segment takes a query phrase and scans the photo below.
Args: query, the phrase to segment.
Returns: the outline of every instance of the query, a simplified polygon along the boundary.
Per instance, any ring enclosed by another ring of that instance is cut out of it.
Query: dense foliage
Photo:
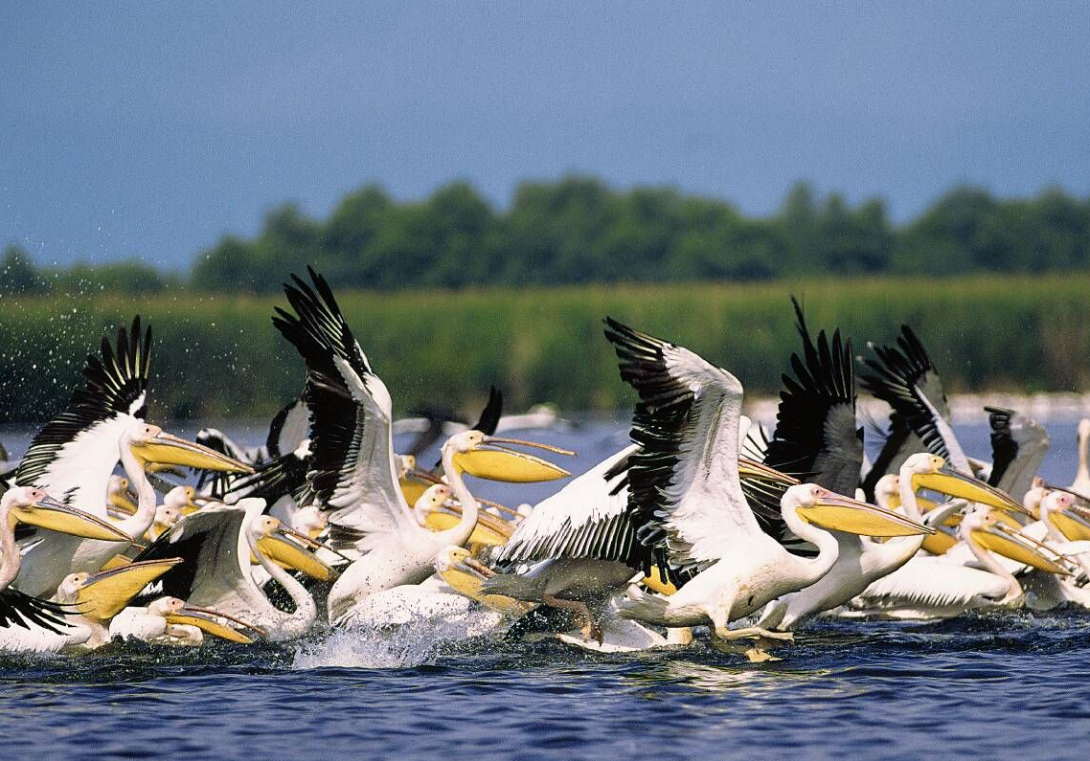
[[[596,286],[381,293],[338,288],[338,299],[373,365],[390,388],[397,414],[405,414],[424,401],[471,409],[485,400],[489,383],[502,387],[514,411],[540,401],[556,401],[564,411],[626,409],[633,402],[629,387],[618,379],[615,354],[602,335],[602,319],[606,314],[681,343],[736,373],[752,396],[773,396],[798,344],[788,294],[801,296],[812,328],[840,326],[854,340],[855,354],[866,354],[865,341],[893,342],[902,322],[910,323],[926,343],[950,390],[1080,391],[1090,387],[1090,275],[974,276],[959,278],[822,278],[770,283]],[[269,322],[275,306],[284,306],[284,296],[167,293],[152,295],[110,294],[0,298],[0,421],[42,420],[59,411],[78,378],[84,356],[138,311],[153,327],[155,338],[151,400],[154,419],[264,417],[298,394],[304,380],[304,365]]]
[[[750,281],[816,275],[927,274],[1090,270],[1090,198],[1078,199],[1052,188],[1031,199],[997,199],[984,190],[965,186],[953,189],[910,223],[894,227],[880,199],[851,206],[838,193],[819,198],[807,183],[792,188],[778,212],[764,219],[745,216],[727,202],[660,188],[636,188],[622,193],[593,178],[575,176],[548,183],[523,183],[506,210],[497,210],[466,183],[449,184],[420,202],[395,202],[379,186],[369,185],[344,197],[325,221],[309,218],[291,203],[271,211],[254,240],[228,237],[198,257],[184,285],[199,291],[277,292],[285,275],[315,263],[336,286],[386,290],[410,287],[463,288],[469,286],[694,281]],[[0,294],[101,286],[128,293],[157,291],[169,280],[144,264],[128,263],[39,272],[24,252],[13,247],[0,260]]]

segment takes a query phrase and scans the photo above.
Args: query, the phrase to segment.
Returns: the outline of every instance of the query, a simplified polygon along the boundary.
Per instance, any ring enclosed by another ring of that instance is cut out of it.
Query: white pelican
[[[198,646],[202,644],[206,632],[224,640],[246,644],[253,641],[249,636],[221,622],[227,620],[261,634],[261,630],[219,612],[190,606],[180,599],[173,597],[160,597],[144,607],[127,607],[109,621],[108,638],[125,641],[138,640],[154,644],[178,646]]]
[[[1058,561],[1063,559],[1042,554],[1038,546],[1005,523],[1003,513],[978,505],[963,518],[959,527],[959,537],[966,544],[978,568],[951,561],[947,556],[921,556],[915,558],[899,570],[877,581],[853,601],[850,615],[908,619],[926,619],[952,617],[969,610],[1021,607],[1025,601],[1025,594],[1017,578],[993,553],[1013,558],[1019,564],[1028,561],[1053,573],[1069,573]]]
[[[137,494],[137,511],[114,525],[138,544],[154,522],[157,506],[157,494],[144,469],[150,462],[171,464],[222,471],[248,471],[249,466],[199,445],[171,435],[154,425],[134,419],[123,429],[114,447]],[[24,570],[17,583],[17,588],[28,594],[40,596],[52,594],[67,574],[81,571],[96,572],[119,551],[113,543],[77,539],[65,535],[53,534],[24,540]]]
[[[265,631],[268,639],[278,641],[300,637],[309,630],[317,618],[317,606],[306,588],[280,564],[300,570],[313,578],[330,581],[334,575],[331,569],[307,550],[316,544],[312,539],[289,529],[276,519],[262,514],[266,504],[261,499],[244,499],[236,507],[212,506],[185,517],[137,557],[137,561],[179,556],[185,561],[162,577],[162,593],[185,600],[192,605],[211,609],[242,620]],[[274,579],[285,589],[295,606],[294,612],[288,613],[275,607],[256,580],[251,558],[256,559],[268,578]]]
[[[864,484],[865,493],[872,494],[873,486],[879,477],[898,468],[907,456],[917,451],[927,451],[945,458],[955,470],[968,474],[979,472],[989,484],[1000,488],[1019,501],[1028,488],[1050,444],[1047,432],[1037,421],[1011,410],[988,408],[993,456],[991,464],[968,458],[953,430],[948,402],[940,376],[918,337],[907,325],[903,325],[896,347],[883,347],[868,343],[877,358],[864,360],[871,373],[861,376],[861,385],[893,409],[890,432],[883,448]]]
[[[813,524],[878,536],[911,535],[930,530],[896,513],[834,494],[814,484],[789,487],[780,500],[782,521],[791,532],[818,547],[817,557],[809,559],[790,554],[781,543],[762,530],[742,491],[738,468],[739,422],[743,387],[728,371],[710,365],[697,354],[607,319],[607,338],[616,345],[622,375],[640,394],[633,421],[632,438],[642,448],[631,456],[629,508],[643,543],[662,544],[669,555],[670,569],[697,573],[676,593],[667,599],[630,589],[631,599],[624,603],[620,615],[670,627],[712,624],[714,637],[725,640],[757,636],[791,640],[791,634],[770,632],[757,626],[731,630],[727,624],[754,612],[773,599],[812,584],[830,569],[839,551],[835,537]]]
[[[883,542],[832,531],[840,544],[840,552],[831,570],[814,584],[770,603],[762,614],[760,625],[768,628],[791,629],[817,614],[839,607],[861,594],[874,582],[896,571],[915,557],[925,539],[924,535],[896,537]],[[976,479],[946,468],[943,458],[926,453],[918,453],[909,457],[901,467],[897,481],[900,503],[908,517],[929,526],[941,521],[966,503],[960,502],[929,512],[930,521],[921,514],[915,493],[920,488],[940,490],[950,495],[1004,509],[1015,509],[1010,499]]]
[[[10,587],[20,573],[21,555],[14,537],[15,523],[20,522],[99,540],[126,541],[128,537],[103,520],[52,499],[43,490],[24,487],[11,487],[0,499],[0,651],[56,652],[68,645],[73,638],[90,637],[90,631],[70,625],[65,618],[66,610],[62,605],[29,596]]]
[[[465,544],[478,522],[478,504],[466,487],[460,473],[511,480],[544,480],[569,475],[566,471],[537,458],[503,449],[502,444],[525,444],[557,452],[556,448],[487,436],[479,431],[467,431],[450,438],[442,448],[442,464],[451,489],[461,505],[462,515],[458,523],[448,531],[431,532],[415,521],[400,487],[392,441],[392,404],[388,389],[373,369],[352,333],[325,279],[309,268],[315,290],[293,275],[295,286],[285,285],[285,293],[296,315],[278,308],[274,324],[301,354],[309,369],[306,394],[311,413],[313,459],[307,479],[319,502],[329,511],[332,530],[343,528],[362,536],[355,549],[367,553],[348,567],[334,585],[328,600],[330,622],[336,623],[347,616],[354,605],[371,593],[401,585],[420,583],[433,573],[433,559],[445,546]]]

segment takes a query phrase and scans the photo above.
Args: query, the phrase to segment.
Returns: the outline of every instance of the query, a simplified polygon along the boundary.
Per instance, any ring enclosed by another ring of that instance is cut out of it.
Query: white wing
[[[622,377],[641,394],[633,419],[632,437],[641,450],[633,455],[630,473],[631,507],[645,543],[654,543],[656,531],[665,537],[672,565],[705,565],[726,556],[754,538],[764,536],[741,491],[738,474],[739,425],[743,388],[736,378],[689,351],[607,319],[610,328],[605,334],[616,345]]]

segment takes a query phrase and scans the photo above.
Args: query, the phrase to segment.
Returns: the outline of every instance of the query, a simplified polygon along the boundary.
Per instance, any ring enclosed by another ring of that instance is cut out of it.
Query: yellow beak
[[[444,581],[454,590],[491,608],[506,613],[522,614],[537,606],[533,603],[521,601],[503,595],[489,594],[482,594],[481,586],[484,580],[495,575],[493,571],[469,556],[454,563],[440,574]]]
[[[932,473],[916,474],[912,477],[913,490],[924,488],[1004,510],[1028,514],[1024,507],[1006,494],[977,479],[949,468],[944,467]]]
[[[513,439],[486,437],[481,446],[466,452],[454,454],[454,464],[461,471],[475,477],[498,481],[524,483],[549,481],[567,477],[571,475],[568,471],[554,464],[532,455],[505,448],[503,444],[532,447],[560,454],[574,456],[574,452],[543,444]]]
[[[312,578],[323,581],[333,581],[337,575],[335,571],[306,548],[292,539],[296,539],[308,546],[323,546],[306,536],[280,526],[273,534],[261,538],[257,544],[259,551],[271,560],[285,567],[297,570]]]
[[[943,555],[958,543],[959,540],[957,536],[945,528],[941,528],[935,533],[924,538],[922,545],[922,549],[934,555]]]
[[[934,530],[895,512],[838,495],[820,498],[813,506],[799,506],[796,511],[798,515],[808,522],[825,528],[874,537],[889,537],[933,534]]]
[[[1035,541],[1002,524],[997,524],[986,529],[978,529],[971,532],[971,538],[982,547],[1012,560],[1046,572],[1062,575],[1072,575],[1069,570],[1059,564],[1067,558]]]
[[[481,544],[491,546],[503,546],[514,532],[514,524],[496,517],[487,513],[481,512],[478,517],[478,522],[467,544]],[[434,510],[429,512],[425,520],[426,526],[433,531],[443,531],[454,527],[460,520],[462,513],[461,507],[454,505],[449,505],[440,510]]]
[[[144,561],[130,564],[93,574],[78,591],[77,602],[78,609],[82,615],[101,621],[108,621],[122,611],[137,594],[148,584],[156,580],[174,566],[182,562],[181,558]]]
[[[231,627],[225,625],[216,620],[220,618],[233,622],[260,635],[265,635],[264,631],[228,615],[207,609],[187,606],[177,613],[169,614],[164,618],[169,624],[192,625],[206,633],[228,641],[244,644],[249,644],[253,642],[252,638]]]
[[[1068,509],[1066,510],[1054,510],[1049,512],[1049,520],[1069,541],[1090,540],[1090,522],[1078,511]]]
[[[131,537],[107,522],[83,511],[66,505],[48,496],[39,502],[29,506],[17,506],[10,511],[10,520],[78,537],[106,541],[132,541]]]
[[[250,466],[199,444],[185,440],[164,432],[147,442],[133,444],[132,449],[134,454],[146,463],[162,466],[174,465],[214,471],[254,473],[254,469]]]

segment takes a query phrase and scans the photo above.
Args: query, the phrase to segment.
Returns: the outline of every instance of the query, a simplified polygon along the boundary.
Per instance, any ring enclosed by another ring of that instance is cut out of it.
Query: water
[[[530,645],[503,641],[437,642],[436,631],[412,631],[393,641],[342,632],[321,632],[300,643],[243,647],[224,644],[188,651],[115,644],[83,657],[0,657],[0,731],[8,758],[138,758],[164,754],[191,759],[238,758],[325,758],[474,759],[695,758],[839,757],[849,753],[868,758],[969,755],[1008,758],[1085,758],[1080,742],[1090,731],[1090,613],[1060,611],[1047,614],[1013,613],[936,623],[819,622],[804,629],[780,663],[751,665],[698,644],[689,649],[620,656],[597,656],[549,642]],[[570,468],[578,473],[625,443],[623,426],[594,422],[573,430],[526,434],[581,452]],[[1054,446],[1042,469],[1047,478],[1066,484],[1074,473],[1074,422],[1050,425]],[[513,503],[537,500],[557,486],[480,489],[483,494]],[[988,453],[986,426],[958,429],[968,452]],[[25,435],[8,429],[0,438],[16,452],[25,447]]]

